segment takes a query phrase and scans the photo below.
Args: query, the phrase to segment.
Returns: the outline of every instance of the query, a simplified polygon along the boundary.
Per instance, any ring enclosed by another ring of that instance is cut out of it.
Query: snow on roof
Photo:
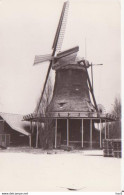
[[[28,125],[29,125],[29,123],[24,121],[22,121],[23,117],[23,116],[19,114],[15,114],[5,113],[0,112],[0,115],[12,129],[21,133],[28,136],[29,134],[30,136],[30,133],[26,131],[25,126]]]

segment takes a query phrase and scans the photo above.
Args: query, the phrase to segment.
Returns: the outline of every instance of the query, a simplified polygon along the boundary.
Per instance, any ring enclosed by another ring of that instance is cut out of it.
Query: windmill
[[[97,137],[100,135],[100,139],[99,143],[101,149],[102,145],[102,135],[100,130],[99,135],[96,136],[96,132],[94,126],[95,123],[105,123],[109,121],[116,120],[107,114],[106,116],[103,106],[97,105],[94,93],[93,86],[93,65],[103,65],[101,64],[90,64],[86,59],[77,57],[77,54],[79,50],[78,46],[72,48],[61,52],[61,48],[64,36],[65,29],[66,25],[68,12],[69,3],[68,1],[64,3],[59,22],[56,32],[52,47],[53,51],[52,54],[42,55],[35,56],[34,65],[47,61],[50,61],[46,77],[41,95],[34,114],[24,116],[24,120],[37,123],[36,144],[36,148],[38,145],[38,123],[44,123],[45,120],[50,118],[50,120],[52,119],[54,123],[54,133],[55,139],[56,140],[52,141],[57,149],[58,136],[60,136],[62,145],[65,139],[68,147],[71,142],[75,141],[81,143],[81,147],[83,148],[84,144],[89,145],[91,149],[94,141],[95,142]],[[46,115],[38,115],[41,102],[42,102],[44,93],[51,69],[55,70],[56,73],[53,94],[51,101],[47,108],[47,112]],[[91,69],[91,81],[89,75],[88,70],[89,66]],[[49,130],[47,135],[49,138],[49,134],[53,131]],[[90,97],[90,93],[93,101],[93,105],[90,98]]]

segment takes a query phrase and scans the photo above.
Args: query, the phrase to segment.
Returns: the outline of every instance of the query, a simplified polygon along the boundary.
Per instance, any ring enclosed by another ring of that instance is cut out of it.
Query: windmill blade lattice
[[[37,63],[40,63],[45,60],[46,61],[50,59],[50,58],[53,59],[55,55],[56,51],[59,51],[62,45],[63,40],[64,36],[65,29],[67,20],[67,15],[69,4],[68,0],[67,2],[64,3],[62,11],[59,22],[56,33],[53,44],[52,48],[53,50],[52,55],[50,56],[48,55],[45,59],[45,56],[41,56],[39,57],[36,59]],[[42,101],[43,96],[46,86],[47,82],[50,72],[52,65],[52,60],[51,60],[49,65],[46,77],[43,88],[39,102],[34,112],[36,112],[38,114],[39,109],[41,101]],[[37,59],[39,58],[39,60]]]
[[[66,27],[68,13],[69,5],[69,1],[68,1],[64,3],[61,15],[58,26],[54,40],[53,44],[52,49],[56,48],[56,52],[59,52],[61,49],[64,37],[64,35]]]
[[[52,48],[53,50],[53,54],[39,55],[37,55],[35,56],[34,65],[36,65],[43,62],[53,60],[53,56],[55,55],[55,52],[59,52],[61,49],[64,37],[65,30],[66,28],[67,19],[68,13],[69,3],[68,1],[64,3],[62,11],[59,22],[55,36]]]
[[[36,65],[43,62],[52,60],[54,58],[50,55],[52,54],[48,54],[44,55],[37,55],[35,56],[34,65]]]

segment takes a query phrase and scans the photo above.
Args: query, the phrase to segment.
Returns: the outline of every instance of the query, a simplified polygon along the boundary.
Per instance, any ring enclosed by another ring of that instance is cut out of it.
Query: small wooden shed
[[[30,143],[30,139],[29,124],[26,122],[22,121],[23,116],[18,114],[12,114],[4,113],[0,113],[0,146],[1,148],[5,148],[9,146],[18,146],[29,145]]]

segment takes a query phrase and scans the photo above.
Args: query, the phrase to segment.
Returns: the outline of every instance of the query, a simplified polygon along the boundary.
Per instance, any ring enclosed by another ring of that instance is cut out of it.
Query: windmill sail
[[[56,51],[59,51],[62,45],[62,42],[64,37],[65,27],[66,27],[67,15],[69,4],[68,0],[67,2],[64,3],[62,11],[59,22],[56,33],[53,44],[52,48],[53,50],[51,57],[51,58],[55,56]],[[52,65],[52,60],[51,60],[49,65],[46,77],[44,84],[43,90],[42,91],[41,96],[39,100],[39,102],[35,110],[36,113],[38,113],[41,101],[42,101],[43,96],[46,86],[47,82],[50,72]],[[39,59],[38,63],[42,62]]]
[[[77,53],[79,50],[79,46],[75,46],[77,47],[74,47],[70,49],[64,51],[57,54],[56,59],[59,58],[57,59],[62,58],[64,58],[62,57],[68,56],[72,54]]]
[[[58,53],[55,58],[55,61],[53,61],[52,68],[54,70],[56,70],[60,68],[61,65],[61,68],[68,64],[72,64],[74,63],[76,59],[77,53],[79,51],[79,47],[77,46],[75,47],[74,47],[65,51],[61,52]]]
[[[52,54],[48,54],[44,55],[36,55],[34,61],[34,65],[38,64],[43,62],[52,60],[54,58],[50,55]]]
[[[93,90],[89,76],[87,69],[86,62],[84,59],[84,63],[85,67],[84,65],[86,72],[88,81],[89,87],[93,100],[96,111],[98,111],[96,100],[94,94]]]
[[[64,37],[65,30],[67,21],[68,11],[69,6],[69,2],[68,1],[64,3],[61,15],[58,26],[54,40],[53,44],[52,49],[56,48],[56,51],[60,51],[61,49],[62,44]]]

